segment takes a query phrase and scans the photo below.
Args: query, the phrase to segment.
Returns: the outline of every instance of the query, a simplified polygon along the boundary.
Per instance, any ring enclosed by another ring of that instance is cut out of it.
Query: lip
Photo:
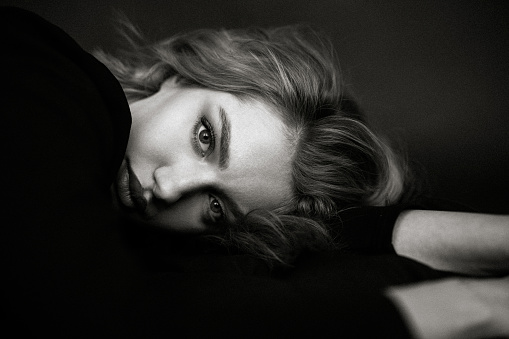
[[[147,206],[147,201],[143,195],[143,188],[138,178],[131,167],[128,159],[126,159],[126,163],[127,169],[129,176],[129,186],[131,198],[137,210],[143,213],[145,213]]]
[[[122,164],[120,169],[119,174],[117,181],[117,194],[121,203],[126,207],[137,210],[140,214],[144,215],[146,211],[148,203],[143,194],[143,188],[138,178],[134,172],[129,162],[129,159],[126,158]]]

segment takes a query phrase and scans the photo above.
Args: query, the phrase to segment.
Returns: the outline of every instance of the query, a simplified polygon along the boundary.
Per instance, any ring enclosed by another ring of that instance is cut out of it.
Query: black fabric
[[[1,238],[4,321],[20,334],[53,333],[86,335],[91,328],[100,328],[106,334],[121,333],[126,315],[123,310],[132,303],[133,290],[138,289],[139,269],[133,257],[123,244],[121,236],[116,227],[116,216],[110,208],[109,186],[122,158],[122,151],[126,146],[130,125],[129,108],[118,83],[106,68],[85,52],[66,34],[34,15],[15,9],[1,9],[0,14],[0,37],[3,84],[2,91],[1,176],[3,193]]]
[[[336,225],[339,233],[341,247],[350,252],[376,254],[394,254],[396,253],[392,244],[392,234],[395,223],[398,217],[402,211],[415,209],[420,210],[433,210],[452,211],[475,212],[467,206],[451,201],[423,196],[417,196],[410,202],[388,206],[365,206],[347,209],[340,212],[338,220]]]
[[[0,12],[0,37],[3,72],[2,110],[1,175],[3,193],[1,238],[3,287],[2,294],[4,331],[13,330],[20,336],[50,334],[54,337],[166,337],[178,333],[193,337],[299,337],[303,336],[408,337],[408,331],[397,310],[380,292],[387,286],[443,277],[449,275],[392,254],[386,242],[395,213],[386,210],[385,227],[382,231],[370,221],[379,219],[382,215],[369,213],[361,223],[358,218],[349,232],[353,239],[371,239],[351,244],[361,252],[375,246],[377,255],[333,253],[303,255],[292,269],[274,272],[269,270],[263,263],[247,255],[197,251],[173,251],[172,243],[186,244],[189,240],[121,223],[110,206],[109,187],[124,153],[130,126],[130,112],[119,84],[104,66],[83,50],[61,30],[32,14],[21,10],[2,8]],[[343,227],[348,230],[348,216]]]

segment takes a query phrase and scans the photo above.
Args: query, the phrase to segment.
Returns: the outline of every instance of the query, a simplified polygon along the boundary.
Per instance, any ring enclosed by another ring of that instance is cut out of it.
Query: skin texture
[[[182,87],[172,78],[162,84],[160,91],[150,97],[131,103],[132,125],[126,156],[133,172],[129,172],[125,162],[120,170],[117,191],[129,177],[137,176],[146,205],[144,213],[139,209],[128,209],[129,216],[147,223],[178,231],[191,232],[202,232],[225,218],[230,221],[254,209],[274,209],[290,198],[292,192],[291,171],[292,148],[286,137],[283,123],[269,107],[255,100],[241,100],[231,94],[199,88]],[[221,156],[221,139],[225,138],[224,132],[225,118],[229,125],[229,144],[227,157]],[[124,207],[132,205],[132,196],[119,200]]]
[[[482,279],[462,278],[453,278],[402,286],[391,287],[386,294],[399,308],[415,338],[419,339],[484,338],[507,338],[509,334],[509,276],[504,278],[486,278]]]
[[[400,255],[422,262],[436,269],[474,275],[497,275],[509,273],[509,221],[509,215],[502,215],[456,212],[437,211],[408,210],[403,212],[396,221],[392,237],[392,243],[396,252]]]

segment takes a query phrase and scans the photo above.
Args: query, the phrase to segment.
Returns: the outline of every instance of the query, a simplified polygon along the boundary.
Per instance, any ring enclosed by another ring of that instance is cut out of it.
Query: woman
[[[424,202],[417,189],[418,185],[403,157],[368,127],[354,101],[345,92],[337,58],[331,43],[309,28],[292,26],[268,30],[201,30],[175,36],[167,40],[148,45],[132,45],[132,51],[121,58],[96,53],[119,80],[130,103],[133,122],[124,162],[120,170],[116,190],[120,206],[127,207],[129,216],[171,230],[212,233],[222,244],[249,252],[272,263],[289,264],[303,250],[327,250],[341,245],[355,249],[368,238],[368,233],[378,232],[373,244],[363,244],[364,249],[380,247],[391,249],[392,239],[398,253],[422,261],[437,268],[470,273],[508,268],[500,266],[508,254],[502,245],[507,239],[507,218],[456,213],[421,212],[407,213],[412,209],[452,209],[439,203]],[[457,223],[459,235],[467,227],[478,229],[480,222],[492,224],[497,236],[488,242],[496,241],[490,261],[468,266],[478,254],[472,251],[471,240],[464,238],[454,248],[440,246],[450,238],[439,231],[420,234],[421,224],[438,224],[447,226],[449,232]],[[133,35],[131,42],[141,38],[134,28],[125,23]],[[390,209],[358,207],[392,205]],[[397,219],[402,211],[407,211],[404,217]],[[369,228],[360,229],[363,224],[371,224]],[[396,233],[391,232],[397,221]]]
[[[171,230],[212,233],[224,244],[252,253],[270,262],[289,264],[303,250],[330,250],[339,242],[358,250],[362,249],[354,240],[376,234],[374,243],[366,245],[373,252],[376,242],[388,249],[393,244],[397,253],[422,261],[436,268],[471,274],[507,273],[509,230],[507,217],[454,212],[423,211],[418,209],[437,207],[418,199],[414,180],[403,158],[382,139],[370,130],[354,102],[345,92],[336,56],[331,44],[311,30],[300,27],[286,27],[270,30],[197,31],[179,35],[153,45],[132,47],[134,52],[121,60],[99,53],[99,57],[119,79],[129,100],[133,121],[124,166],[120,172],[117,192],[124,207],[134,207],[134,218]],[[416,286],[409,290],[394,288],[387,294],[408,313],[415,337],[451,336],[449,315],[441,313],[442,325],[426,318],[441,306],[450,307],[462,336],[469,335],[472,323],[481,324],[482,332],[489,328],[477,317],[461,317],[462,307],[487,307],[472,300],[472,293],[479,293],[484,282],[473,281],[467,283],[451,280],[429,285]],[[383,206],[394,205],[390,208],[359,209],[360,206]],[[500,312],[497,323],[504,323],[507,313]],[[455,308],[450,295],[464,302]],[[495,291],[508,287],[507,282],[499,282]],[[426,302],[438,289],[437,297],[427,306]],[[484,230],[494,233],[486,237],[477,237]],[[359,227],[367,224],[371,229]]]
[[[58,331],[64,335],[106,334],[147,337],[163,328],[165,334],[176,328],[195,333],[234,333],[248,325],[255,334],[274,329],[272,334],[316,332],[316,328],[305,326],[309,322],[329,330],[338,316],[345,331],[355,328],[358,333],[409,334],[394,305],[377,291],[374,281],[353,289],[338,289],[332,297],[319,288],[315,290],[263,278],[246,278],[242,276],[171,271],[168,279],[148,275],[125,243],[109,203],[109,185],[116,175],[118,201],[138,218],[148,215],[150,223],[183,230],[208,231],[263,257],[286,263],[304,248],[326,248],[332,240],[329,225],[338,216],[346,222],[343,234],[354,248],[391,251],[392,223],[397,217],[395,243],[412,244],[414,237],[405,223],[414,213],[406,212],[399,218],[400,205],[392,209],[364,209],[349,215],[341,209],[364,204],[380,205],[397,202],[402,196],[403,180],[393,153],[366,129],[357,113],[333,92],[321,91],[313,80],[305,81],[320,96],[333,98],[324,104],[312,96],[303,102],[297,102],[302,93],[289,87],[294,81],[260,81],[268,87],[257,94],[239,83],[241,79],[217,69],[224,79],[223,87],[233,83],[230,89],[211,87],[220,77],[210,78],[207,88],[183,70],[176,72],[164,64],[153,63],[147,69],[119,64],[117,75],[131,100],[132,124],[126,100],[113,76],[62,32],[35,15],[14,10],[2,11],[2,45],[8,47],[2,56],[8,87],[3,96],[5,114],[2,152],[7,165],[3,167],[4,189],[11,197],[2,207],[7,222],[1,233],[6,286],[4,294],[10,328],[29,333]],[[341,134],[346,148],[377,151],[366,157],[352,151],[334,155],[357,168],[343,186],[349,188],[338,199],[335,175],[320,190],[309,191],[321,185],[307,164],[295,165],[300,161],[317,160],[298,155],[321,138],[318,132],[305,129],[310,123],[286,114],[283,109],[307,110],[307,106],[322,118],[320,128],[341,128],[333,124],[337,114],[347,128]],[[423,253],[430,254],[426,245],[445,238],[458,247],[470,245],[440,232],[426,232],[418,237]],[[447,276],[406,261],[404,263],[426,272],[391,283]],[[499,263],[490,254],[476,260],[474,268],[491,269]],[[306,55],[309,66],[327,73],[315,52]],[[381,230],[368,222],[358,223],[365,228],[352,227],[357,219],[387,221]],[[177,39],[174,46],[198,67],[185,44]],[[288,93],[288,102],[265,94],[275,85],[274,93]],[[483,241],[494,240],[493,252],[498,255],[500,237],[493,233]],[[454,268],[457,262],[442,255],[446,252],[431,252]],[[278,62],[266,74],[286,74]],[[259,62],[262,56],[250,50],[251,62]],[[134,80],[140,86],[131,90],[125,83]],[[232,194],[240,213],[232,213]],[[243,131],[256,126],[256,134],[248,135]],[[286,67],[309,67],[294,61]],[[356,326],[362,318],[373,326]],[[294,48],[305,42],[296,35]],[[268,183],[260,175],[277,177]],[[339,81],[333,79],[330,84],[336,91]],[[215,69],[210,63],[199,71]],[[139,78],[155,79],[152,85]],[[254,79],[259,72],[244,75]],[[193,180],[185,179],[192,169]],[[263,161],[271,161],[273,166],[264,166]],[[345,114],[333,113],[343,107]],[[27,328],[26,319],[35,325]],[[239,162],[247,155],[254,158]],[[401,259],[392,255],[389,261]]]
[[[134,208],[137,214],[169,229],[188,231],[212,230],[211,226],[222,224],[223,242],[239,246],[270,260],[286,264],[303,248],[328,248],[332,242],[332,231],[324,223],[343,209],[364,205],[386,205],[400,202],[408,179],[404,165],[389,147],[367,127],[351,99],[344,96],[341,76],[335,55],[329,44],[309,29],[289,27],[268,31],[200,31],[178,36],[146,48],[135,47],[136,52],[123,61],[99,54],[100,59],[109,66],[121,83],[130,102],[133,121],[126,157],[116,189],[121,205]]]

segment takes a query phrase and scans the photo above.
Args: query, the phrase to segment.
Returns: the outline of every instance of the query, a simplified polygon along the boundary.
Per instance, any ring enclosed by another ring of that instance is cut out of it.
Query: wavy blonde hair
[[[253,98],[272,106],[285,123],[288,136],[295,146],[293,165],[294,194],[292,199],[273,211],[253,210],[239,223],[225,227],[223,232],[213,237],[223,245],[253,254],[271,263],[288,264],[303,250],[319,250],[335,248],[337,243],[335,227],[340,210],[365,205],[381,206],[396,203],[401,199],[406,180],[406,164],[388,144],[368,127],[354,101],[345,94],[338,60],[332,43],[307,26],[292,26],[269,29],[219,30],[199,30],[175,35],[168,39],[151,44],[134,42],[142,37],[128,24],[130,33],[126,35],[131,44],[131,50],[114,57],[102,52],[95,52],[96,57],[108,67],[120,82],[130,102],[155,94],[165,80],[173,76],[178,76],[182,85],[202,87],[234,94],[240,98]]]

